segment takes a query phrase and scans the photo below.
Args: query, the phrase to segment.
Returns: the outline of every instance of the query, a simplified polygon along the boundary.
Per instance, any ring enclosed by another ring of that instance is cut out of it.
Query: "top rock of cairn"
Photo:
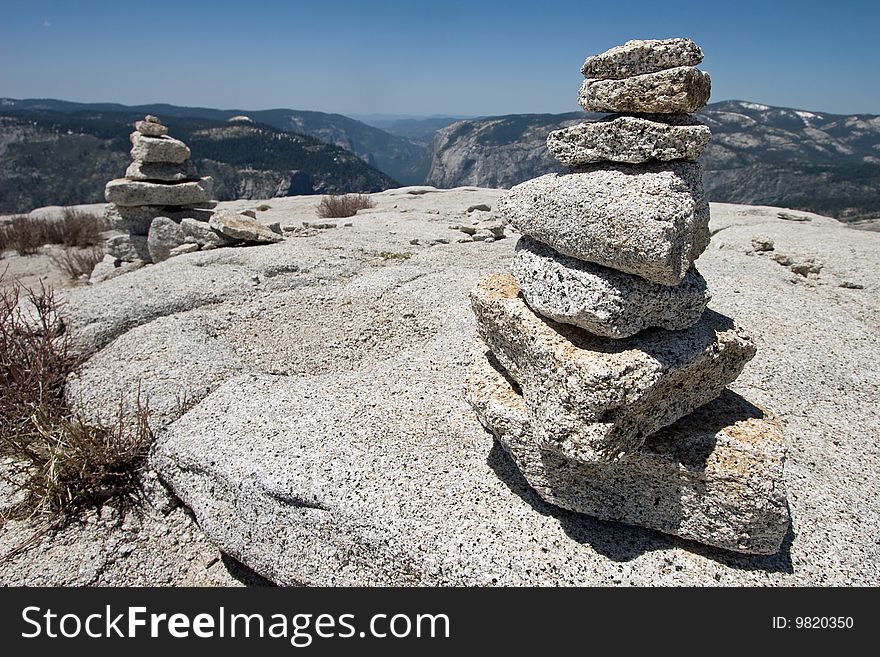
[[[688,114],[701,109],[708,101],[711,91],[711,82],[708,74],[693,67],[704,59],[701,49],[689,38],[630,41],[586,60],[581,70],[585,77],[579,98],[580,105],[587,111],[671,114]]]
[[[606,79],[620,79],[682,66],[695,66],[702,62],[704,56],[702,50],[692,40],[685,38],[673,38],[660,40],[631,40],[620,46],[614,47],[600,54],[588,57],[581,70],[585,78]]]
[[[137,132],[145,136],[152,137],[160,137],[168,134],[168,128],[162,124],[160,120],[155,116],[151,115],[147,115],[144,119],[135,123],[135,128]]]

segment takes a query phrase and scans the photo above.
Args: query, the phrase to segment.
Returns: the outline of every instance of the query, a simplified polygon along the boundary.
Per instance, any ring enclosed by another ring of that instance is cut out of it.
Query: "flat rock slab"
[[[702,62],[704,56],[701,50],[692,40],[685,38],[674,38],[658,40],[631,40],[620,46],[614,47],[600,54],[588,57],[582,68],[583,75],[588,78],[613,79],[625,78],[683,66],[695,66]]]
[[[477,341],[468,380],[469,400],[483,425],[494,434],[530,484],[545,501],[569,510],[601,518],[646,527],[729,550],[752,554],[775,554],[780,548],[790,523],[783,476],[785,449],[779,423],[735,393],[726,390],[721,396],[662,431],[649,437],[641,448],[612,463],[580,463],[539,447],[524,399],[497,365],[493,365],[484,343]]]
[[[657,327],[670,330],[689,328],[699,320],[711,297],[705,281],[693,265],[681,283],[675,286],[660,285],[635,276],[559,254],[548,246],[524,235],[517,244],[511,271],[528,305],[536,312],[552,320],[580,327],[595,335],[618,339],[629,337],[646,328]]]
[[[617,340],[595,336],[574,326],[554,323],[537,316],[526,304],[512,275],[492,274],[479,280],[471,292],[471,304],[477,320],[477,331],[502,366],[520,386],[532,418],[532,426],[540,445],[573,459],[589,462],[606,461],[640,447],[647,437],[717,397],[738,375],[756,352],[753,342],[727,317],[708,310],[694,326],[682,331],[647,330],[629,339]]]
[[[64,394],[70,407],[85,410],[89,419],[111,425],[118,420],[120,401],[126,416],[133,417],[139,395],[150,410],[150,426],[157,433],[179,416],[184,409],[198,402],[223,381],[241,372],[242,364],[224,330],[224,323],[197,310],[157,318],[122,334],[69,377]]]
[[[152,205],[148,206],[118,206],[113,203],[107,203],[104,215],[109,226],[113,229],[133,235],[147,236],[152,221],[155,217],[162,216],[168,217],[179,221],[185,218],[192,218],[206,223],[215,210],[204,208],[183,208],[179,206]],[[209,202],[201,205],[210,205]]]
[[[575,173],[543,175],[515,186],[497,204],[498,212],[521,232],[549,245],[563,254],[643,277],[650,281],[666,285],[676,285],[682,280],[693,262],[709,244],[709,206],[703,191],[701,166],[695,162],[639,165],[591,165]]]
[[[126,170],[125,177],[130,180],[173,182],[192,180],[198,179],[195,168],[190,159],[178,164],[157,163],[133,161]]]
[[[105,196],[107,201],[118,206],[155,206],[162,205],[173,206],[196,205],[210,201],[213,188],[213,180],[209,177],[203,177],[197,181],[161,184],[152,182],[117,179],[108,182],[105,188]]]
[[[217,248],[236,244],[239,240],[227,236],[211,228],[208,222],[204,221],[199,221],[192,218],[183,218],[180,222],[180,228],[186,236],[192,238],[200,247]]]
[[[584,110],[595,112],[619,112],[689,114],[697,111],[706,105],[711,94],[711,80],[708,74],[692,67],[680,67],[618,80],[586,79],[580,88],[579,103]]]
[[[191,152],[184,142],[168,136],[155,137],[144,135],[136,131],[129,136],[133,146],[130,152],[132,159],[140,162],[177,164],[182,163],[190,158]]]
[[[548,148],[558,161],[569,166],[575,166],[605,161],[628,163],[641,163],[654,160],[661,161],[681,160],[696,161],[710,141],[710,129],[704,124],[690,116],[670,115],[629,116],[623,115],[614,115],[597,121],[583,123],[550,132],[547,141]]]
[[[209,227],[227,237],[251,243],[273,243],[283,241],[283,237],[252,217],[227,210],[221,210],[212,215],[209,221]]]

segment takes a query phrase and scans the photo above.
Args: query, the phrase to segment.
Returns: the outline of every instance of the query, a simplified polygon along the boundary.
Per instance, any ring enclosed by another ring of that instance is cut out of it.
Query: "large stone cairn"
[[[710,76],[696,68],[704,54],[690,39],[679,39],[632,41],[586,60],[579,104],[587,111],[616,112],[610,116],[550,133],[547,146],[570,172],[542,176],[517,185],[499,202],[498,210],[521,234],[510,274],[492,274],[480,279],[470,295],[479,331],[468,381],[469,399],[484,426],[491,430],[537,493],[551,504],[601,518],[639,525],[730,550],[760,555],[778,552],[790,522],[783,484],[784,447],[777,422],[726,388],[755,354],[754,343],[731,319],[706,308],[710,297],[705,281],[693,264],[709,243],[709,206],[702,187],[702,166],[695,161],[709,141],[710,129],[689,115],[704,106],[710,95]]]
[[[105,259],[96,269],[97,279],[105,279],[150,263],[159,262],[176,255],[244,243],[267,243],[281,240],[280,229],[271,230],[251,217],[228,211],[213,212],[217,203],[212,200],[213,182],[210,177],[199,177],[190,158],[191,151],[183,142],[168,135],[168,129],[155,116],[146,116],[144,120],[135,122],[135,130],[130,136],[132,161],[123,178],[112,180],[105,186],[105,197],[108,202],[106,216],[111,227],[120,233],[108,240]]]

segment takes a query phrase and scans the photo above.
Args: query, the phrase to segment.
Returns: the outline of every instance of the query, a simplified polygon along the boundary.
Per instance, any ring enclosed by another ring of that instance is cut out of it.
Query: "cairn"
[[[123,178],[112,180],[105,186],[106,217],[110,226],[120,233],[107,241],[107,254],[91,277],[93,282],[104,280],[151,263],[157,263],[176,255],[245,243],[268,243],[282,240],[280,227],[268,227],[258,222],[251,216],[228,211],[213,211],[217,204],[212,200],[213,182],[211,177],[199,177],[190,158],[191,152],[185,143],[168,135],[168,129],[157,117],[149,115],[135,123],[135,131],[130,135],[132,161]]]
[[[586,110],[615,114],[550,133],[547,146],[569,172],[538,177],[515,186],[498,204],[499,212],[521,232],[510,274],[492,274],[480,280],[470,294],[479,332],[468,382],[469,399],[484,426],[493,432],[530,484],[546,501],[576,512],[650,528],[734,551],[769,555],[778,551],[790,522],[782,478],[784,450],[778,424],[727,388],[757,351],[753,342],[731,319],[706,308],[711,294],[693,263],[709,245],[709,208],[697,159],[709,140],[709,129],[690,115],[708,102],[711,78],[696,68],[704,56],[693,40],[680,39],[632,41],[586,60],[579,104]]]

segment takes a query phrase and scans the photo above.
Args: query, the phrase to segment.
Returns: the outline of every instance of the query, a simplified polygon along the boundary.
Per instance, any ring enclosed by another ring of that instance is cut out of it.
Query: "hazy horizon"
[[[733,99],[835,114],[880,114],[880,85],[874,84],[880,47],[873,32],[880,19],[880,6],[841,1],[832,10],[796,2],[717,4],[637,2],[590,8],[587,3],[447,2],[441,7],[422,1],[365,3],[343,0],[316,6],[312,3],[254,1],[245,6],[238,2],[180,3],[156,0],[148,5],[120,6],[105,0],[70,4],[59,0],[5,1],[0,2],[0,58],[8,64],[0,69],[0,96],[141,105],[154,103],[245,110],[285,108],[330,112],[356,117],[461,117],[578,111],[577,96],[583,59],[632,38],[692,37],[707,55],[701,67],[713,76],[712,102]]]

